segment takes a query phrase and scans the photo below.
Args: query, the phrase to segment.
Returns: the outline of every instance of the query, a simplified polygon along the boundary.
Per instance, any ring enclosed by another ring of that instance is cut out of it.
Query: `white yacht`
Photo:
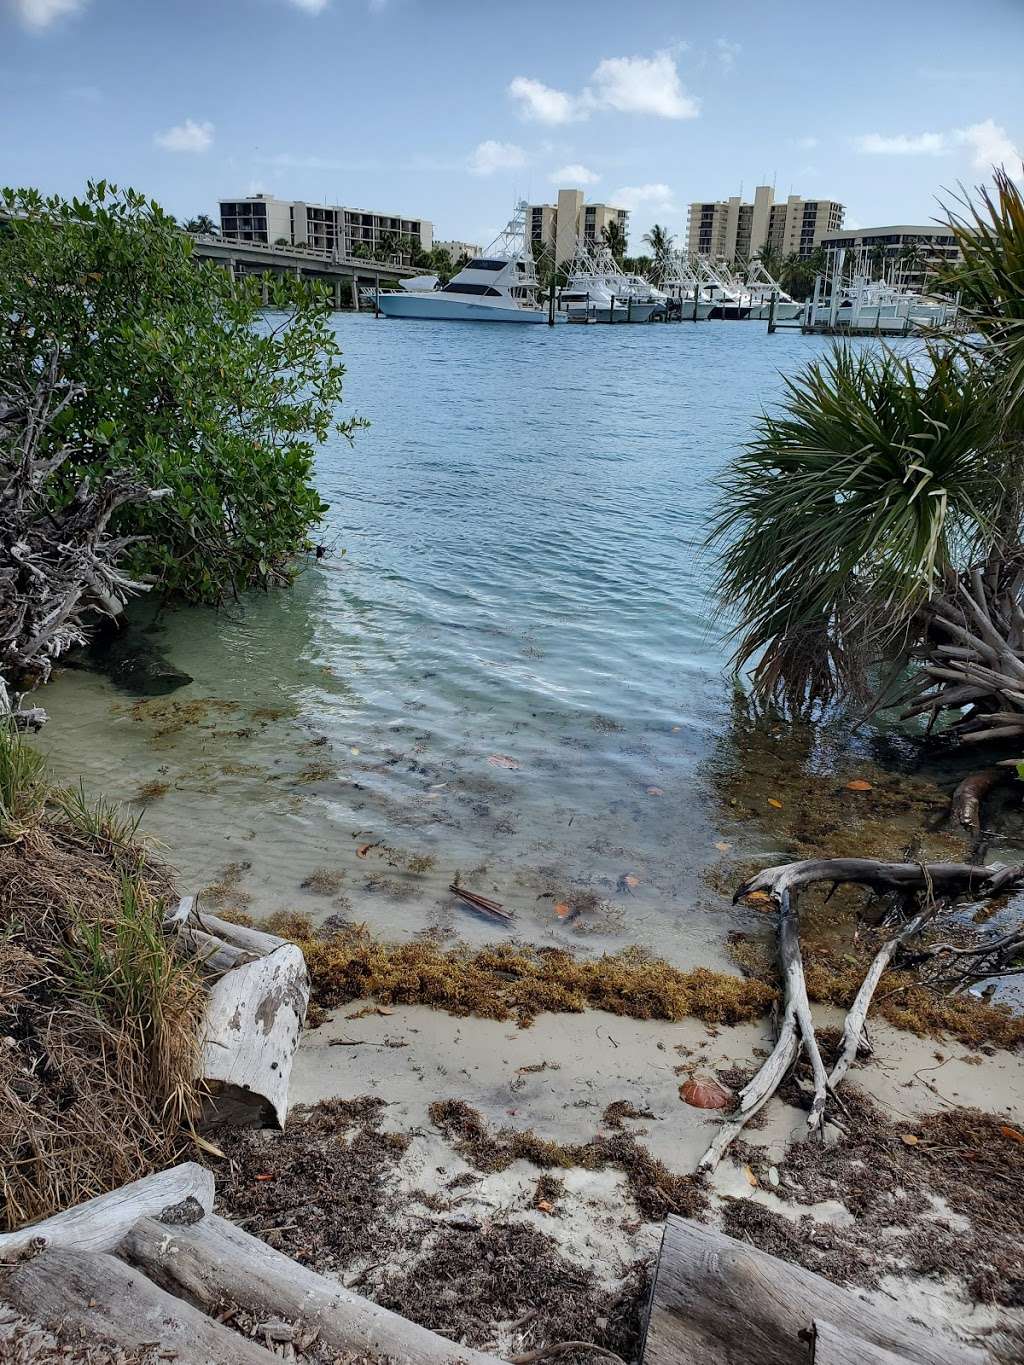
[[[709,317],[713,305],[703,289],[702,282],[694,269],[689,257],[674,251],[662,286],[677,310],[682,321],[703,321]]]
[[[792,298],[769,272],[760,259],[749,262],[746,278],[746,285],[750,293],[751,301],[750,318],[766,320],[774,316],[775,321],[788,321],[801,317],[806,307]],[[772,306],[774,296],[774,313]]]
[[[853,331],[873,331],[885,333],[904,333],[956,326],[959,310],[957,301],[925,295],[904,287],[894,278],[872,279],[862,259],[854,258],[851,275],[845,273],[845,251],[840,250],[824,275],[817,276],[813,300],[806,307],[807,320],[812,324],[848,328]]]
[[[659,305],[658,300],[652,296],[651,286],[637,277],[633,279],[622,274],[608,248],[590,249],[581,242],[570,266],[567,284],[558,294],[559,310],[571,321],[622,322],[648,322]]]
[[[482,256],[473,259],[446,284],[430,288],[402,288],[379,292],[378,303],[380,311],[388,317],[418,319],[529,323],[548,322],[548,309],[538,302],[535,263],[525,234],[526,204],[520,201],[509,224]]]

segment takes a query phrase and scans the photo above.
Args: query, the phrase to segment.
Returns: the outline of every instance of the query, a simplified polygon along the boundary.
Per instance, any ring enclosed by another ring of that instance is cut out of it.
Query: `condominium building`
[[[446,251],[453,263],[465,256],[472,258],[482,255],[482,248],[476,244],[455,240],[438,240],[433,244],[436,249]]]
[[[621,228],[624,235],[628,234],[628,210],[602,203],[586,204],[582,191],[574,189],[559,190],[556,204],[528,205],[526,221],[528,236],[532,243],[540,243],[554,251],[556,264],[560,266],[571,260],[580,243],[592,245],[601,241],[605,228],[614,222]]]
[[[321,206],[299,201],[282,201],[264,193],[240,199],[220,201],[221,236],[227,240],[309,247],[330,256],[351,257],[359,246],[375,256],[388,249],[390,238],[403,237],[411,239],[422,251],[432,250],[433,232],[430,221],[339,206]]]
[[[689,251],[732,261],[749,259],[767,247],[780,256],[812,254],[827,234],[842,228],[844,205],[830,199],[807,199],[795,194],[776,204],[773,186],[757,186],[752,202],[744,202],[738,195],[726,200],[691,203],[688,210],[687,243]]]
[[[828,253],[843,249],[864,253],[867,265],[874,270],[879,266],[894,264],[898,266],[902,281],[909,288],[922,289],[938,268],[957,265],[963,259],[955,237],[947,228],[933,224],[924,226],[897,225],[830,232],[823,237],[822,245]]]

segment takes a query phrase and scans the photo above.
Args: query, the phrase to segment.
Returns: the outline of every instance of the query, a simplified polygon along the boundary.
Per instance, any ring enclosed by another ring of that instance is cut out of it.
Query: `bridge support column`
[[[359,284],[358,277],[353,273],[352,280],[352,293],[353,307],[356,312],[360,312]]]
[[[342,285],[340,279],[335,279],[333,286],[333,300],[335,310],[340,310],[342,306]]]

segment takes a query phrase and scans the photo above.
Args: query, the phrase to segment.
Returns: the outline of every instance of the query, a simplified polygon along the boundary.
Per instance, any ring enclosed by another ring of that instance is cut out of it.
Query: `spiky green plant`
[[[757,660],[753,678],[760,694],[792,707],[805,700],[829,702],[844,692],[864,696],[870,664],[889,648],[901,648],[916,613],[953,565],[982,545],[1001,501],[1001,480],[981,454],[989,440],[993,417],[974,372],[949,354],[931,350],[926,366],[897,356],[838,348],[787,383],[782,411],[762,414],[756,435],[726,474],[717,532],[725,545],[719,585],[724,603],[738,611],[737,661]]]
[[[45,773],[45,765],[42,756],[29,745],[11,721],[0,719],[0,841],[15,842],[37,822],[44,808],[48,788]]]
[[[932,340],[912,357],[840,346],[787,382],[780,409],[761,415],[755,436],[726,472],[712,540],[722,551],[718,588],[721,601],[735,616],[736,667],[751,665],[754,691],[762,699],[792,710],[849,697],[867,698],[878,684],[872,668],[882,661],[896,664],[927,643],[931,608],[970,564],[1019,553],[1024,466],[1020,457],[1020,419],[1008,420],[1024,389],[1024,200],[1009,177],[997,173],[995,194],[984,191],[969,220],[950,218],[965,258],[956,280],[975,330],[970,338]]]

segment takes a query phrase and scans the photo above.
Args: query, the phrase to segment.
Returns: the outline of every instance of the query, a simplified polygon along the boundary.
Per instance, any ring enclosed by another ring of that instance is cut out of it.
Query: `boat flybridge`
[[[571,321],[624,322],[648,322],[661,303],[651,285],[637,276],[628,276],[622,272],[608,248],[580,241],[568,271],[567,285],[559,291],[558,300],[559,311]]]
[[[679,252],[672,252],[663,272],[662,289],[677,306],[681,320],[692,321],[702,321],[709,318],[713,304],[703,288],[703,284],[689,256]]]
[[[812,324],[861,331],[867,330],[895,333],[951,328],[957,324],[959,312],[958,300],[926,295],[906,286],[895,262],[885,269],[881,279],[873,278],[872,263],[863,249],[847,258],[846,248],[829,253],[826,272],[817,278],[813,300],[807,305],[807,315]]]
[[[379,292],[379,310],[388,317],[440,320],[461,320],[524,323],[545,323],[548,319],[548,310],[538,302],[535,262],[526,237],[526,203],[519,202],[507,227],[481,256],[473,259],[446,284],[428,288],[402,288]]]
[[[773,316],[772,301],[774,295],[774,317],[776,321],[789,321],[801,316],[805,310],[804,305],[794,300],[771,274],[759,258],[748,263],[745,285],[751,297],[750,318],[765,320]]]

